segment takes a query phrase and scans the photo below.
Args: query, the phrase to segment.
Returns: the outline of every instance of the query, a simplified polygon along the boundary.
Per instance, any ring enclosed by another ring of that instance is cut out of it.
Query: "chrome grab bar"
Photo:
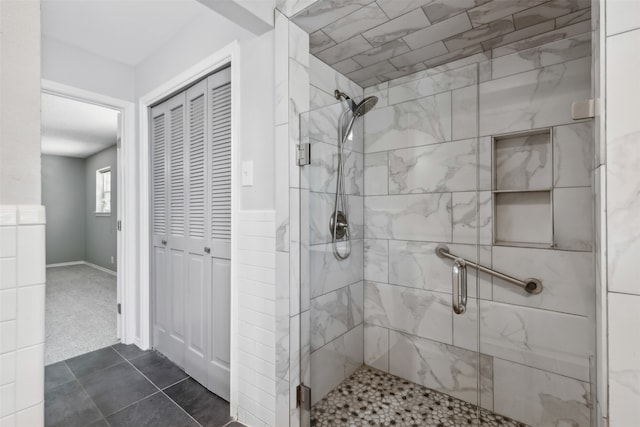
[[[461,259],[465,262],[466,266],[472,267],[482,272],[486,273],[522,288],[529,294],[538,294],[542,292],[543,286],[540,280],[533,278],[529,278],[521,280],[497,271],[452,254],[447,246],[443,244],[441,244],[436,247],[436,255],[442,258],[447,258],[455,261]]]
[[[466,311],[467,295],[467,276],[466,263],[463,258],[455,258],[452,273],[452,285],[453,311],[457,314],[462,314]]]

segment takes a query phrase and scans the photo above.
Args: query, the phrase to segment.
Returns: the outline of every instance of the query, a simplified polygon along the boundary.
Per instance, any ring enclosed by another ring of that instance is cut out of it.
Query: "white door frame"
[[[135,103],[115,98],[44,79],[41,80],[41,92],[72,99],[117,110],[121,113],[121,143],[117,153],[118,168],[117,191],[117,218],[122,224],[122,229],[117,236],[117,298],[123,309],[118,319],[118,336],[123,343],[131,343],[135,341],[137,320],[136,309],[136,294],[137,272],[135,259],[136,247],[137,224],[135,184],[136,171],[135,158]]]
[[[238,167],[240,135],[240,67],[238,42],[234,41],[228,45],[169,80],[140,98],[138,106],[139,110],[139,162],[138,167],[140,183],[139,190],[139,227],[140,305],[140,347],[147,350],[151,345],[151,311],[150,254],[151,250],[150,229],[150,175],[149,164],[150,160],[149,139],[149,110],[151,106],[175,93],[227,64],[231,64],[231,88],[232,92],[231,109],[231,221],[232,235],[231,252],[233,257],[237,243],[237,224],[240,205],[240,188],[238,178]],[[239,321],[238,289],[236,281],[236,264],[232,257],[231,272],[231,299],[230,304],[231,322],[230,387],[231,397],[230,407],[232,415],[237,412],[237,357]]]

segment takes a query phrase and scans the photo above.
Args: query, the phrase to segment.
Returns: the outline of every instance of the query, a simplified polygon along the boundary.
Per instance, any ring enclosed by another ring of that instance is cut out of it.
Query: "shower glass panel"
[[[367,96],[377,96],[379,102],[345,132],[353,112],[345,99],[300,115],[301,142],[310,144],[311,164],[300,169],[300,191],[292,203],[300,206],[299,246],[300,260],[300,379],[311,388],[311,412],[302,411],[302,425],[382,424],[393,419],[398,425],[437,425],[447,419],[455,425],[591,425],[595,386],[592,381],[595,349],[595,291],[592,220],[593,120],[572,120],[571,104],[591,96],[591,61],[588,33],[549,56],[542,55],[554,46],[534,46],[526,55],[516,52],[476,63],[445,65],[394,80],[351,96],[357,104]],[[539,279],[543,291],[531,293],[509,280],[476,271],[475,263],[524,282]],[[331,223],[338,188],[344,189],[343,216],[336,216],[344,232],[332,242],[337,223]],[[344,178],[338,187],[339,123],[341,116],[346,137],[342,149]],[[435,250],[440,244],[457,259],[438,257]],[[346,236],[350,238],[351,253],[347,254]]]
[[[332,243],[332,223],[338,176],[339,136],[338,125],[341,115],[346,113],[345,125],[352,118],[348,101],[340,101],[300,115],[300,142],[310,144],[311,164],[300,169],[300,247],[300,379],[311,388],[311,413],[302,411],[301,425],[378,424],[393,420],[399,425],[435,425],[447,419],[457,425],[480,424],[481,420],[498,419],[506,425],[514,422],[493,413],[493,356],[480,352],[480,327],[481,301],[492,299],[492,277],[435,254],[438,245],[445,244],[450,252],[470,262],[492,266],[492,226],[491,221],[492,197],[492,138],[479,136],[478,95],[482,64],[470,64],[452,68],[442,67],[395,80],[361,94],[349,94],[357,103],[370,94],[379,98],[376,106],[354,122],[343,147],[345,203],[349,214],[341,221],[347,224],[351,250],[345,259],[335,255]],[[456,315],[453,308],[454,264],[466,278],[466,308]],[[347,244],[343,237],[336,239],[337,251],[345,255]]]
[[[479,137],[492,153],[488,163],[481,163],[481,184],[479,193],[480,253],[486,253],[486,263],[494,269],[519,279],[534,278],[541,280],[543,288],[540,294],[531,294],[496,277],[479,287],[488,291],[478,304],[469,303],[468,323],[478,322],[479,333],[467,335],[472,339],[478,338],[481,357],[480,381],[487,384],[480,398],[494,412],[531,426],[590,426],[595,383],[590,382],[595,350],[595,286],[593,252],[592,202],[593,128],[591,119],[573,121],[571,113],[572,102],[591,98],[591,66],[589,33],[578,37],[550,56],[540,60],[552,47],[543,45],[524,52],[497,57],[487,65],[490,71],[479,82]],[[474,349],[477,344],[469,341],[468,345]]]

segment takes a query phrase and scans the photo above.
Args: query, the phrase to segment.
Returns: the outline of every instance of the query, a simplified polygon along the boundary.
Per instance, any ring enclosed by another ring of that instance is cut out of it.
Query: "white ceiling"
[[[41,27],[43,36],[80,48],[118,62],[134,67],[165,44],[191,21],[201,14],[211,14],[221,18],[208,8],[195,0],[41,0]]]
[[[49,94],[42,94],[41,129],[42,154],[85,158],[106,148],[116,143],[117,133],[118,112],[108,108],[53,95]]]

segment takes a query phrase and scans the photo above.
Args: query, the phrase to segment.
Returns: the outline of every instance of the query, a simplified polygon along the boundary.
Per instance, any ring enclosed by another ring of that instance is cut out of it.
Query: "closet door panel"
[[[151,279],[154,283],[152,301],[153,333],[154,345],[163,352],[169,351],[169,335],[168,302],[167,259],[167,144],[167,109],[165,104],[152,109],[150,116],[150,137],[151,213]]]
[[[187,278],[187,262],[185,253],[186,243],[186,215],[185,211],[187,170],[185,161],[186,155],[185,140],[186,136],[185,93],[180,93],[166,102],[167,118],[167,155],[168,175],[167,192],[168,196],[167,217],[169,258],[167,259],[168,303],[169,340],[166,355],[179,366],[184,367],[185,363],[185,285]]]
[[[206,81],[202,81],[186,91],[186,103],[187,145],[188,192],[186,213],[187,217],[187,243],[186,248],[189,266],[187,271],[188,295],[185,311],[187,316],[186,355],[185,371],[203,385],[207,383],[206,368],[209,355],[208,342],[210,331],[210,301],[211,289],[210,258],[205,248],[209,248],[208,236],[210,232],[207,219],[210,214],[207,191],[209,171],[208,162],[208,128],[207,119],[208,101],[206,95]]]
[[[210,218],[211,236],[211,309],[212,307],[210,350],[208,363],[208,387],[215,393],[229,400],[230,366],[230,350],[231,256],[230,244],[231,240],[231,98],[230,69],[225,69],[208,78],[208,94],[211,106],[209,114],[210,132],[210,198],[211,214]]]

